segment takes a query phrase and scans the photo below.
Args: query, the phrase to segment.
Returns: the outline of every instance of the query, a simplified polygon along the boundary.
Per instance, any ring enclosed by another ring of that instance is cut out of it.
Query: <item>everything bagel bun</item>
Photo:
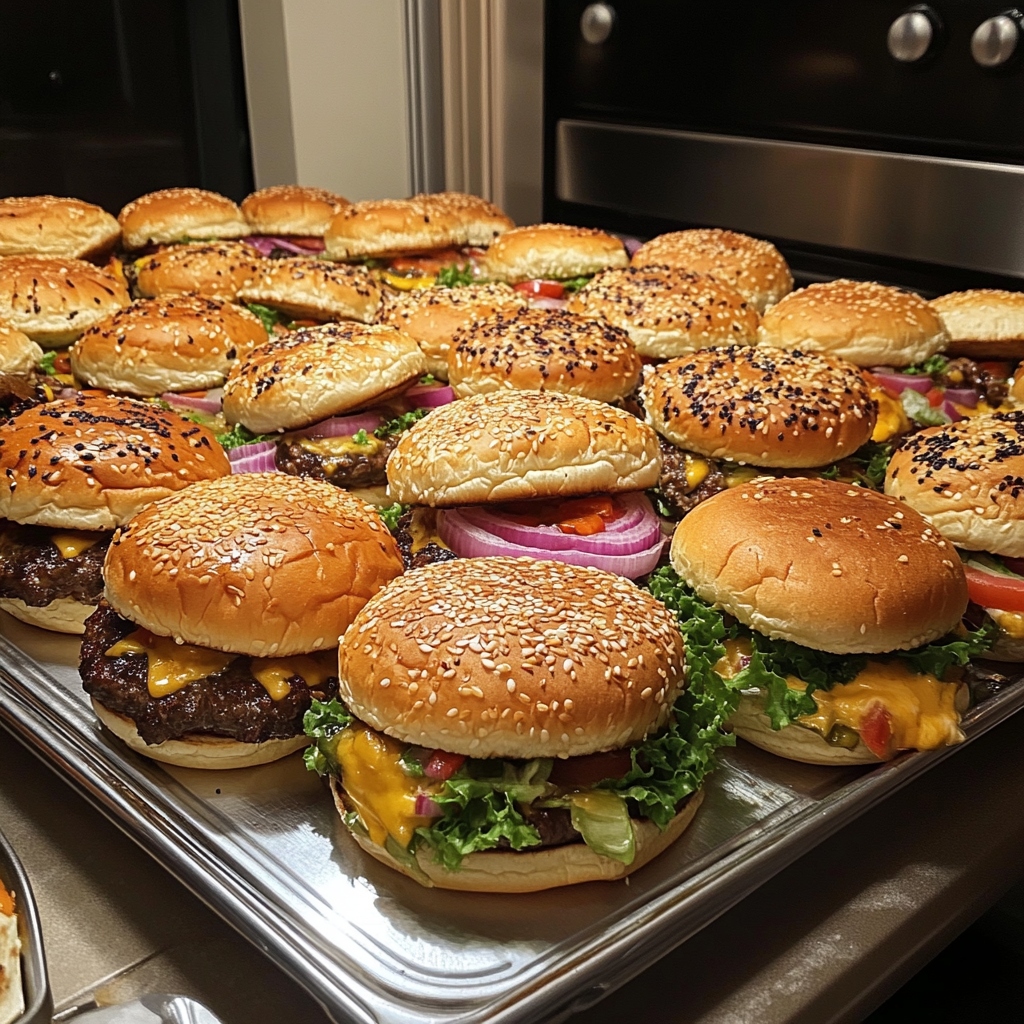
[[[6,324],[0,322],[0,374],[22,375],[31,372],[42,358],[43,352],[40,346],[21,331]]]
[[[474,246],[488,246],[500,235],[514,227],[514,222],[497,206],[475,195],[449,191],[449,192],[417,194],[413,199],[423,203],[430,209],[442,211],[458,218],[461,224],[460,244]]]
[[[204,390],[222,385],[235,359],[267,340],[267,333],[259,319],[249,311],[231,304],[193,295],[174,298],[141,300],[120,310],[82,335],[71,351],[72,372],[92,387],[142,396],[155,396],[168,392]]]
[[[194,239],[198,240],[236,238],[248,235],[250,228],[237,204],[221,194],[196,188],[169,188],[144,195],[126,205],[118,216],[125,248],[129,250],[141,249],[152,244],[164,244]]]
[[[551,392],[504,391],[470,397],[439,408],[404,432],[387,463],[389,491],[393,501],[441,507],[555,496],[566,497],[596,493],[612,494],[640,490],[656,485],[662,467],[657,433],[628,412],[590,399]]]
[[[235,301],[240,290],[256,278],[267,262],[248,246],[242,243],[229,241],[220,243],[198,243],[175,246],[141,258],[135,262],[135,286],[138,294],[144,297],[166,297],[191,293],[223,301]]]
[[[224,414],[230,423],[240,423],[256,434],[295,429],[363,407],[395,392],[424,374],[427,366],[419,347],[413,339],[391,327],[350,323],[299,329],[285,338],[278,338],[256,348],[233,366],[224,389]]]
[[[966,357],[976,360],[1018,360],[1024,358],[1024,293],[993,289],[974,289],[940,296],[930,302],[931,309],[938,315],[950,338],[946,351],[949,355]]]
[[[299,256],[265,261],[260,273],[238,290],[238,300],[266,305],[279,310],[296,319],[373,321],[381,302],[381,288],[369,271],[359,266],[352,266],[314,258]]]
[[[324,482],[273,473],[248,473],[202,482],[140,512],[114,535],[104,565],[105,599],[118,613],[161,637],[222,651],[259,657],[285,657],[333,648],[365,603],[403,569],[396,542],[371,506]]]
[[[568,279],[594,274],[607,268],[627,266],[628,256],[621,239],[596,229],[546,223],[515,228],[506,232],[491,245],[483,261],[483,271],[486,277],[512,284],[535,279]]]
[[[0,473],[9,483],[0,489],[0,518],[61,529],[112,530],[145,506],[197,482],[230,474],[230,465],[213,432],[156,406],[122,398],[80,395],[29,408],[6,421],[0,440]]]
[[[660,235],[641,246],[631,260],[633,266],[661,265],[704,274],[736,291],[760,313],[793,290],[793,277],[782,254],[769,242],[731,231],[720,229],[692,229]]]
[[[758,331],[759,343],[776,347],[828,353],[864,367],[883,365],[901,367],[920,362],[945,348],[949,339],[940,319],[925,300],[910,292],[876,283],[841,279],[811,285],[793,292],[766,311]]]
[[[98,259],[110,252],[120,237],[120,228],[116,219],[99,206],[76,199],[42,195],[25,197],[9,197],[0,199],[0,256],[29,254],[86,259]]]
[[[404,200],[373,200],[354,203],[335,215],[324,234],[325,256],[330,259],[345,260],[369,257],[377,258],[462,245],[466,230],[458,214],[452,210],[428,205],[417,198]]]
[[[677,526],[671,549],[672,565],[701,598],[767,636],[838,654],[881,653],[914,648],[942,637],[958,625],[968,603],[965,573],[953,546],[908,505],[867,489],[825,480],[764,478],[719,493],[694,508]]]
[[[452,288],[426,288],[395,295],[387,295],[378,312],[377,321],[400,330],[417,340],[426,359],[427,371],[439,379],[448,380],[448,353],[454,333],[476,321],[500,313],[510,314],[529,307],[528,300],[507,285],[500,283],[459,285]]]
[[[796,351],[735,345],[725,348],[708,349],[652,367],[645,376],[642,388],[648,423],[676,446],[706,457],[777,468],[805,468],[825,466],[853,453],[871,437],[878,411],[868,383],[856,367],[831,357]]]
[[[41,256],[0,256],[0,319],[45,347],[60,347],[74,341],[86,330],[131,301],[124,284],[91,263],[76,259]]]
[[[635,391],[641,372],[641,360],[626,331],[600,320],[563,311],[529,308],[508,314],[499,313],[461,328],[454,337],[448,356],[448,380],[459,398],[506,389],[549,391],[580,395],[602,402],[615,403]]]
[[[326,189],[296,185],[275,185],[253,192],[243,200],[240,208],[252,234],[274,236],[287,235],[319,237],[323,235],[334,215],[351,204],[347,199]]]
[[[665,359],[688,354],[703,348],[732,344],[752,344],[756,341],[759,318],[756,309],[732,289],[705,275],[660,266],[628,267],[600,273],[571,298],[566,308],[571,312],[601,318],[627,331],[640,354],[657,359]]]

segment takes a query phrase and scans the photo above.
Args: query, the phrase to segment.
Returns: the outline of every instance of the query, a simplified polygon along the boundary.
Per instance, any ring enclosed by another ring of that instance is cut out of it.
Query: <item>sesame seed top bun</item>
[[[908,505],[873,491],[828,480],[762,478],[719,493],[695,507],[677,526],[671,546],[672,565],[699,596],[760,633],[836,654],[882,653],[913,648],[938,639],[958,625],[968,602],[964,570],[953,546]]]
[[[295,429],[369,405],[397,391],[425,373],[425,360],[416,342],[392,327],[351,323],[300,329],[283,338],[277,338],[255,349],[234,365],[224,388],[224,413],[229,422],[240,423],[256,434]]]
[[[27,254],[82,258],[98,258],[111,250],[120,237],[120,228],[116,219],[99,206],[78,199],[42,195],[25,197],[7,197],[0,200],[0,256]]]
[[[931,301],[930,306],[938,315],[951,339],[945,351],[951,355],[986,360],[1018,360],[1024,358],[1024,293],[994,289],[974,289],[941,296]]]
[[[146,194],[127,204],[118,216],[125,248],[130,250],[143,248],[148,245],[185,241],[187,239],[218,239],[242,237],[249,233],[249,226],[237,204],[228,198],[215,192],[189,187],[165,189]]]
[[[840,279],[833,281],[813,284],[792,293],[765,312],[758,334],[760,343],[777,347],[826,352],[865,367],[884,365],[900,367],[915,364],[944,349],[949,339],[939,318],[926,301],[914,293],[876,283]]]
[[[222,385],[234,360],[267,340],[267,333],[259,319],[249,311],[235,305],[193,295],[166,299],[144,299],[120,310],[85,333],[71,350],[72,372],[92,387],[144,396],[156,396],[169,391],[204,390]]]
[[[643,396],[648,422],[674,445],[707,457],[776,468],[807,468],[825,466],[849,455],[870,439],[877,416],[877,406],[870,393],[870,386],[856,367],[829,356],[764,347],[732,346],[705,350],[652,367],[643,378]]]
[[[552,223],[511,228],[492,244],[483,260],[483,273],[490,278],[512,284],[535,279],[569,279],[592,274],[611,267],[622,267],[628,264],[628,256],[621,240],[600,230]]]
[[[475,246],[488,246],[500,235],[514,227],[514,222],[499,207],[478,196],[459,192],[419,193],[413,199],[425,204],[430,208],[454,214],[461,222],[464,240],[459,244]]]
[[[959,547],[1010,557],[1024,557],[1024,411],[1012,411],[972,417],[941,427],[929,428],[908,436],[890,460],[885,483],[886,493],[902,500],[930,521],[949,541]]]
[[[355,716],[383,732],[410,743],[476,757],[524,758],[584,755],[637,743],[664,724],[683,681],[684,646],[674,615],[646,591],[608,572],[544,560],[495,557],[451,560],[406,574],[391,583],[364,607],[342,639],[339,652],[339,694]]]
[[[569,300],[567,310],[588,316],[601,317],[627,331],[641,355],[658,359],[672,358],[717,345],[752,344],[756,341],[759,318],[756,309],[732,289],[707,276],[663,266],[629,267],[600,273]]]
[[[0,518],[61,529],[112,530],[146,505],[201,480],[216,478],[230,474],[230,462],[211,431],[155,406],[124,398],[82,395],[32,407],[7,421],[0,437],[0,473],[6,484],[0,488]]]
[[[787,263],[776,247],[769,242],[732,231],[720,229],[693,229],[660,235],[641,246],[633,256],[633,266],[662,265],[705,274],[735,290],[760,313],[793,290],[793,278]]]
[[[366,268],[308,257],[297,256],[263,262],[261,271],[238,291],[238,300],[266,305],[282,311],[295,319],[344,320],[373,321],[380,304],[382,288]]]
[[[253,192],[243,200],[240,208],[253,234],[272,235],[322,236],[334,215],[351,203],[347,199],[326,189],[296,185],[275,185]]]
[[[43,355],[41,347],[22,332],[4,323],[0,323],[0,373],[21,375],[29,373],[38,363]]]
[[[461,328],[454,337],[448,356],[448,378],[458,398],[506,389],[551,391],[580,395],[610,404],[619,401],[634,391],[641,375],[641,359],[626,332],[604,321],[563,311],[529,308],[509,314],[499,313]]]
[[[233,475],[198,485],[142,511],[115,534],[104,564],[105,598],[118,613],[157,634],[190,644],[258,657],[283,657],[333,648],[361,608],[386,583],[403,571],[397,544],[371,506],[325,482],[269,473]]]
[[[144,297],[164,297],[193,293],[209,298],[225,301],[236,301],[240,289],[255,279],[267,261],[244,243],[227,241],[218,243],[193,243],[171,247],[141,258],[135,262],[135,280],[137,293]]]
[[[654,487],[662,467],[657,435],[652,428],[623,410],[579,396],[549,392],[501,391],[460,400],[435,410],[403,433],[387,464],[389,492],[393,501],[443,507],[544,497],[569,497],[594,493],[620,493]]]

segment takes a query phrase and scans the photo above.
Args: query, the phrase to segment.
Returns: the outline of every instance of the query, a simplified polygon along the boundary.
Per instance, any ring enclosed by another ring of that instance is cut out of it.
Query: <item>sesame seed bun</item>
[[[528,300],[507,285],[500,283],[466,285],[449,288],[430,288],[395,295],[387,294],[378,312],[377,322],[395,327],[412,337],[418,342],[427,362],[427,370],[437,378],[448,380],[448,352],[455,332],[477,320],[499,313],[512,313],[528,307]]]
[[[640,378],[641,359],[626,332],[604,321],[563,311],[529,308],[509,314],[501,313],[472,323],[456,332],[448,357],[448,378],[458,398],[506,389],[552,391],[585,396],[601,402],[615,403],[633,392]]]
[[[95,611],[96,605],[92,603],[84,603],[72,598],[59,598],[41,606],[29,606],[19,598],[0,598],[0,610],[6,612],[22,622],[47,630],[75,635],[84,634],[86,619]]]
[[[260,273],[238,290],[238,300],[268,305],[298,319],[373,321],[381,301],[381,287],[366,268],[306,257],[293,257],[265,261]]]
[[[44,347],[60,347],[74,341],[87,329],[131,301],[124,284],[91,263],[75,259],[41,256],[0,256],[0,320],[19,330]]]
[[[166,392],[202,390],[222,385],[235,359],[267,340],[267,333],[257,316],[238,306],[196,296],[181,296],[176,298],[141,300],[121,310],[86,332],[71,350],[72,372],[92,387],[144,396],[156,396]]]
[[[239,238],[249,233],[249,226],[237,204],[223,195],[196,188],[169,188],[144,195],[126,205],[118,216],[125,248],[129,250],[140,249],[151,244],[164,244],[192,239],[212,239]]]
[[[620,493],[654,487],[662,468],[657,433],[628,412],[583,397],[549,392],[503,391],[466,398],[440,408],[413,425],[401,437],[387,464],[389,492],[395,502],[443,507],[554,496],[565,497],[595,493]]]
[[[944,349],[949,338],[936,313],[916,294],[876,283],[840,279],[830,282],[816,283],[792,293],[766,311],[758,332],[759,344],[829,353],[864,367],[883,365],[902,367],[917,363]]]
[[[871,438],[878,410],[868,383],[855,366],[827,356],[764,347],[732,346],[705,350],[652,367],[644,377],[643,396],[648,422],[674,445],[707,457],[775,468],[805,468],[825,466],[851,454]]]
[[[116,219],[99,206],[76,199],[42,195],[25,197],[9,197],[0,199],[0,256],[29,254],[88,259],[98,259],[111,251],[120,237],[120,228]]]
[[[728,612],[742,623],[766,635],[837,654],[881,653],[913,648],[940,638],[958,625],[968,603],[964,569],[952,546],[911,507],[873,491],[827,480],[761,479],[720,493],[696,506],[677,526],[671,546],[672,565],[701,598]]]
[[[43,355],[41,347],[21,331],[6,324],[0,322],[0,373],[11,374],[27,374],[36,366]]]
[[[485,246],[492,244],[495,238],[514,227],[514,222],[500,208],[478,196],[459,192],[419,193],[413,199],[425,204],[431,209],[439,210],[455,215],[462,225],[462,245]]]
[[[351,323],[305,328],[256,348],[233,366],[224,389],[224,414],[230,423],[240,423],[256,434],[295,429],[366,406],[397,391],[426,372],[425,360],[415,341],[391,327]]]
[[[1024,557],[1024,411],[1011,411],[973,417],[941,427],[928,428],[909,436],[894,454],[887,470],[885,491],[918,511],[955,546],[1010,557]]]
[[[736,291],[760,313],[793,290],[793,277],[782,254],[769,242],[731,231],[720,229],[693,229],[660,235],[641,246],[630,261],[635,266],[663,265],[683,270],[705,274]]]
[[[253,234],[270,235],[322,236],[334,215],[351,204],[346,198],[325,189],[296,185],[275,185],[253,192],[243,200],[240,208]]]
[[[475,757],[521,758],[578,756],[630,746],[666,724],[673,702],[683,686],[684,644],[674,614],[648,592],[609,572],[546,560],[494,557],[451,560],[410,572],[390,584],[365,605],[341,640],[339,648],[339,696],[358,719],[402,741]]]
[[[535,279],[569,279],[592,274],[611,267],[625,267],[628,263],[628,255],[620,239],[596,229],[546,223],[515,228],[506,232],[490,246],[482,265],[485,276],[512,284]]]
[[[0,518],[61,529],[112,530],[145,506],[199,481],[224,476],[231,471],[227,458],[211,431],[155,406],[123,398],[82,395],[32,407],[6,421],[0,442],[0,475],[6,482],[0,489]]]
[[[1024,358],[1024,293],[993,289],[975,289],[945,295],[931,301],[930,306],[938,315],[950,338],[946,351],[950,355],[986,360],[1018,360]]]
[[[104,563],[105,599],[119,614],[163,637],[216,650],[259,657],[285,657],[333,648],[365,603],[403,568],[396,543],[372,507],[323,482],[270,473],[234,475],[204,482],[145,509],[115,534]]]
[[[223,301],[236,301],[240,289],[254,280],[267,262],[244,243],[224,242],[208,244],[200,243],[175,246],[142,258],[135,263],[135,288],[142,297],[164,297],[192,293]]]
[[[657,359],[672,358],[717,345],[752,344],[756,341],[759,318],[756,309],[730,288],[705,275],[660,266],[630,267],[600,273],[569,300],[567,310],[584,315],[602,318],[627,331],[640,354]]]

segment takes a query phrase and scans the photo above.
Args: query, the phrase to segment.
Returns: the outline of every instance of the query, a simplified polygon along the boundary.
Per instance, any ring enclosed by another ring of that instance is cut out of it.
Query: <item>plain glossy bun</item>
[[[129,203],[121,210],[118,218],[125,248],[131,250],[140,249],[152,244],[164,244],[183,241],[187,239],[218,239],[242,237],[249,233],[249,226],[237,204],[223,195],[196,188],[170,188],[147,194]]]
[[[229,242],[207,244],[199,243],[171,247],[142,258],[135,263],[135,281],[137,293],[145,297],[167,297],[191,293],[223,301],[236,301],[239,290],[254,280],[267,262],[245,243]]]
[[[30,606],[20,599],[0,597],[0,609],[27,624],[51,631],[79,635],[85,633],[85,621],[96,609],[95,603],[84,603],[71,598],[58,598],[43,606]]]
[[[568,279],[594,274],[607,268],[627,266],[628,257],[622,241],[616,237],[596,229],[546,223],[516,228],[508,231],[492,244],[483,260],[483,273],[491,279],[513,283],[536,279]]]
[[[977,360],[1018,360],[1024,358],[1024,293],[993,289],[974,289],[945,295],[931,301],[930,306],[938,315],[950,338],[946,351],[949,355],[966,357]]]
[[[265,261],[260,273],[238,291],[239,300],[273,307],[296,319],[373,321],[381,302],[381,287],[366,268],[307,257],[298,256]]]
[[[655,486],[661,472],[661,458],[656,431],[626,411],[587,398],[551,392],[503,391],[464,399],[439,408],[404,432],[387,463],[389,493],[396,502],[444,507],[555,496],[566,497],[596,493],[623,493]]]
[[[671,549],[672,565],[699,596],[760,633],[836,654],[881,653],[915,648],[946,635],[959,624],[968,600],[964,569],[952,545],[909,506],[867,489],[827,480],[762,478],[720,493],[696,506],[677,526]]]
[[[0,373],[18,375],[28,374],[34,369],[43,355],[41,347],[22,332],[4,323],[0,323]]]
[[[342,209],[352,204],[346,198],[325,189],[296,185],[276,185],[264,188],[252,193],[243,200],[240,208],[253,234],[273,236],[287,235],[319,237],[323,235],[332,218]]]
[[[0,256],[29,254],[87,259],[98,259],[110,252],[120,237],[120,228],[116,219],[99,206],[76,199],[42,195],[26,197],[9,197],[0,199]]]
[[[367,601],[402,570],[402,560],[395,541],[373,508],[327,483],[276,473],[248,473],[200,483],[139,513],[114,536],[104,564],[105,599],[121,615],[161,636],[208,648],[257,657],[288,657],[332,648]]]

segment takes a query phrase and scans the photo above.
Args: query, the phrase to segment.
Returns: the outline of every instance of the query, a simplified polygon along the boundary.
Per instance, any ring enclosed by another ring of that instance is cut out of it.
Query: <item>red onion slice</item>
[[[382,418],[379,414],[365,412],[346,416],[339,416],[326,419],[294,433],[298,436],[308,437],[312,439],[348,436],[354,435],[361,430],[365,430],[369,434],[381,425]]]
[[[947,388],[945,391],[945,396],[947,400],[969,408],[976,408],[979,400],[979,395],[974,389],[968,388]]]
[[[222,410],[223,388],[217,388],[201,393],[190,393],[180,394],[168,392],[161,395],[161,399],[173,408],[179,410],[200,412],[215,415]]]
[[[535,308],[553,310],[564,310],[569,300],[562,298],[553,298],[545,296],[529,296],[530,307]]]
[[[455,399],[454,391],[450,386],[440,383],[417,384],[407,390],[403,397],[409,400],[414,408],[435,408],[452,403]]]
[[[264,236],[247,236],[241,240],[259,253],[264,257],[268,256],[275,247],[273,238]]]
[[[882,386],[898,394],[905,390],[911,389],[925,395],[934,385],[930,376],[922,375],[914,375],[882,372],[871,370],[872,374]]]
[[[941,406],[942,411],[947,415],[952,422],[956,422],[965,419],[964,415],[958,411],[952,401],[947,398],[943,402]]]
[[[635,255],[636,251],[644,244],[638,239],[631,237],[622,237],[622,241],[628,255],[631,259]]]
[[[299,255],[315,255],[324,251],[325,246],[322,238],[311,237],[300,243],[278,236],[247,236],[242,240],[258,251],[264,256],[269,256],[274,249],[281,249]]]
[[[273,442],[264,441],[236,447],[228,452],[232,474],[267,472],[276,472],[275,452],[276,446]]]
[[[415,816],[434,818],[443,816],[443,811],[439,805],[428,795],[420,793],[416,797],[414,812]]]

